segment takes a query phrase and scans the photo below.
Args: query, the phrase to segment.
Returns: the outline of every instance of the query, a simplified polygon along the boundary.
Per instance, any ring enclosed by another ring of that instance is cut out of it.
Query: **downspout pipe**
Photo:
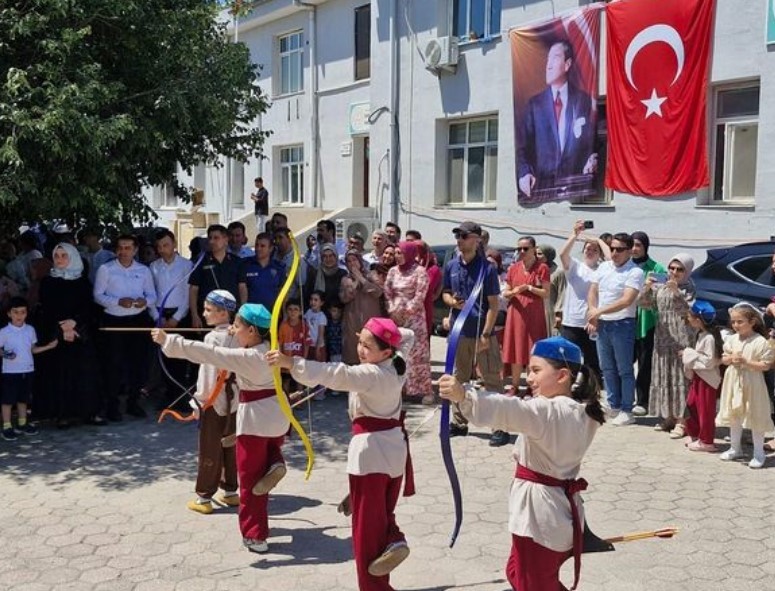
[[[390,105],[389,109],[390,119],[390,183],[391,219],[394,223],[398,223],[399,213],[399,175],[400,159],[398,134],[399,110],[399,43],[397,27],[398,23],[398,0],[390,0],[390,27],[389,31],[390,47]]]
[[[318,179],[319,145],[318,137],[319,133],[318,112],[318,82],[316,41],[317,37],[316,19],[317,5],[301,0],[294,0],[294,6],[308,10],[309,28],[309,57],[310,79],[310,144],[311,148],[310,161],[310,173],[311,181],[310,186],[312,207],[316,208],[321,206],[318,200]]]

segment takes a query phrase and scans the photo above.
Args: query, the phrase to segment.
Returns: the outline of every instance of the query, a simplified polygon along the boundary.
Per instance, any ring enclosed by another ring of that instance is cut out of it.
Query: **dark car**
[[[691,274],[697,290],[697,298],[709,301],[717,311],[716,324],[723,325],[728,322],[728,308],[741,301],[747,301],[762,309],[768,305],[775,294],[775,276],[772,270],[772,262],[775,242],[759,242],[744,244],[732,247],[707,250],[707,260]]]
[[[442,296],[434,302],[434,309],[433,330],[435,335],[446,336],[447,332],[442,327],[443,320],[449,313],[449,308],[444,304]],[[443,270],[446,264],[455,254],[457,248],[456,244],[435,245],[431,248],[436,257],[439,267]],[[514,247],[508,247],[496,245],[491,245],[487,248],[492,248],[499,251],[501,255],[504,270],[508,268],[514,260]]]

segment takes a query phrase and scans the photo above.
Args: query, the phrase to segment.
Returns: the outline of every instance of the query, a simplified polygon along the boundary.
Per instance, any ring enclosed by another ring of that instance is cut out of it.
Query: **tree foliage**
[[[36,217],[124,224],[145,221],[153,214],[140,194],[144,186],[169,182],[178,164],[188,171],[201,162],[214,163],[221,157],[232,157],[244,162],[260,156],[265,134],[252,126],[254,121],[268,106],[257,85],[258,71],[244,45],[229,42],[216,0],[4,0],[0,5],[0,220],[15,222]],[[178,194],[185,197],[187,189],[174,182]]]

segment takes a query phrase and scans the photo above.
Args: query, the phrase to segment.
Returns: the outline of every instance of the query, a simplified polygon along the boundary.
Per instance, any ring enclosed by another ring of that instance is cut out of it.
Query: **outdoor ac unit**
[[[432,39],[426,44],[424,53],[426,68],[433,70],[443,69],[454,70],[458,62],[459,53],[458,46],[458,39],[454,36],[445,36]]]
[[[355,219],[348,219],[336,220],[337,232],[337,237],[346,241],[356,233],[361,235],[364,239],[367,249],[369,248],[371,235],[375,228],[376,223],[374,219],[370,218],[359,218]]]

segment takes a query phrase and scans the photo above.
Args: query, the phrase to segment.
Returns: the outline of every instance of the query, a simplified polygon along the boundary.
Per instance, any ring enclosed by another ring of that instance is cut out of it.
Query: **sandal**
[[[686,436],[685,429],[683,423],[677,423],[669,435],[671,439],[681,439]]]

